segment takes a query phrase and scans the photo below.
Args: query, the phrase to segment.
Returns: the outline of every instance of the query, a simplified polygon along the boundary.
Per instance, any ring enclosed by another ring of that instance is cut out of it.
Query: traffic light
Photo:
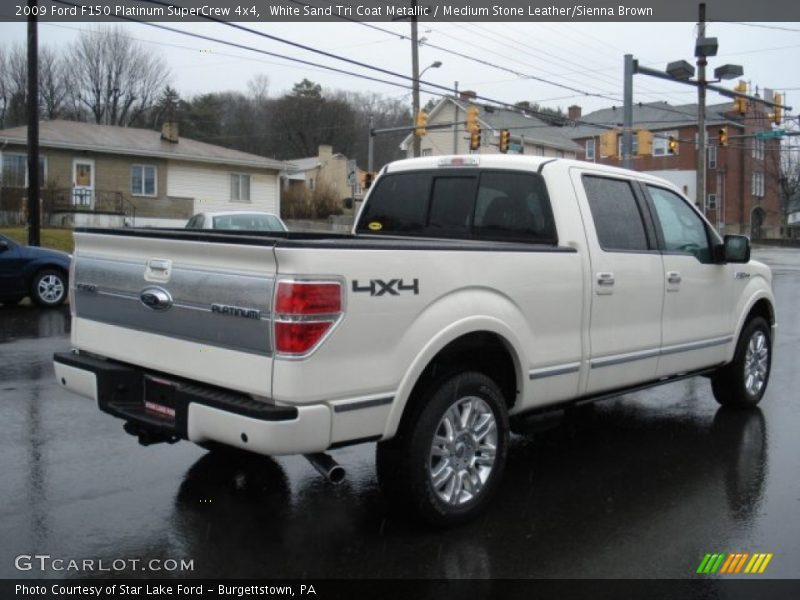
[[[500,131],[499,138],[499,153],[507,153],[509,149],[510,139],[510,132],[507,128]]]
[[[470,136],[470,143],[469,147],[471,151],[475,151],[480,149],[481,143],[481,129],[480,128],[471,131]]]
[[[480,127],[478,119],[479,110],[476,106],[471,106],[467,108],[466,115],[466,128],[468,132],[472,134],[476,131],[479,131]]]
[[[643,129],[636,130],[637,144],[637,156],[644,156],[652,154],[653,134],[649,130]]]
[[[600,157],[611,157],[616,158],[618,153],[617,149],[618,147],[617,142],[618,134],[618,130],[612,129],[600,135]]]
[[[772,115],[773,119],[773,123],[776,125],[780,125],[782,120],[782,108],[778,105],[782,104],[782,94],[776,93],[773,95],[774,111]]]
[[[417,114],[415,120],[415,129],[414,134],[418,137],[422,137],[426,135],[426,127],[428,120],[428,115],[425,111],[421,110]]]
[[[668,139],[667,150],[670,155],[676,155],[678,152],[678,140],[673,136],[669,136]]]
[[[719,147],[726,147],[728,144],[728,132],[727,127],[721,127],[718,132],[718,143]]]
[[[373,182],[374,178],[374,173],[368,171],[364,173],[364,186],[363,184],[364,189],[369,189],[371,186]]]
[[[747,112],[748,106],[748,100],[743,97],[738,96],[734,98],[734,109],[738,112],[743,115]],[[737,84],[733,91],[740,93],[747,93],[748,89],[747,82],[740,80]]]

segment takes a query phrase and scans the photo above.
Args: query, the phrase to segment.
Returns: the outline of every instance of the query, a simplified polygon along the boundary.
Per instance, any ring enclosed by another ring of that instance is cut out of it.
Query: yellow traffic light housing
[[[618,152],[618,139],[619,131],[615,129],[607,131],[600,135],[600,157],[606,157],[617,158]]]
[[[363,184],[364,189],[369,189],[371,186],[373,182],[374,178],[374,173],[368,171],[364,173],[364,186]]]
[[[415,127],[414,134],[418,137],[422,137],[426,135],[426,127],[428,120],[428,115],[425,111],[421,110],[417,114],[415,120]]]
[[[667,150],[670,155],[678,155],[678,140],[673,136],[669,136],[668,139]]]
[[[734,97],[734,109],[741,114],[744,115],[747,111],[749,104],[747,99],[740,96]],[[746,82],[741,79],[733,90],[739,93],[746,94],[748,90],[748,86]]]
[[[782,108],[778,105],[782,104],[782,94],[776,93],[773,95],[774,111],[772,114],[773,120],[774,125],[780,125],[782,120]]]
[[[718,143],[719,147],[726,147],[728,144],[728,132],[727,127],[721,127],[718,132]]]
[[[470,132],[470,142],[469,149],[472,151],[476,151],[480,149],[481,143],[481,129],[479,128]]]
[[[480,126],[478,118],[479,113],[479,109],[475,106],[471,106],[467,108],[466,115],[466,127],[467,131],[471,134],[475,132],[480,130]]]
[[[510,132],[507,128],[500,131],[499,140],[499,153],[507,153],[509,149],[510,139]]]
[[[636,130],[637,144],[637,156],[646,156],[652,154],[653,138],[653,134],[649,130],[643,129]]]

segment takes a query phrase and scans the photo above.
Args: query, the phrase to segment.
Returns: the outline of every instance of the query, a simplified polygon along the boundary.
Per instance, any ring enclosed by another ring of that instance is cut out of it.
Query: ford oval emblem
[[[173,305],[173,300],[169,292],[162,288],[154,286],[144,288],[140,294],[140,301],[146,306],[151,309],[160,311],[169,309]]]

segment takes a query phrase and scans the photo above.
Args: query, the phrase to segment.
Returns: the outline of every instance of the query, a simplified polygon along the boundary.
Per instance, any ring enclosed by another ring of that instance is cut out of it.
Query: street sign
[[[786,132],[785,130],[773,130],[769,131],[756,132],[755,136],[756,139],[769,139],[780,138],[784,136]]]
[[[511,154],[523,154],[523,148],[522,144],[516,143],[509,143],[508,148],[508,153]]]
[[[347,161],[347,185],[351,187],[356,186],[356,173],[357,169],[356,160],[352,159]]]

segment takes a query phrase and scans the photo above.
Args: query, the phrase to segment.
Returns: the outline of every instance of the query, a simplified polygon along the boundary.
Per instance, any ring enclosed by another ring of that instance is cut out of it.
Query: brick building
[[[637,156],[638,145],[634,135],[634,149],[633,169],[663,177],[679,187],[687,197],[692,198],[720,233],[743,233],[757,239],[782,237],[785,226],[780,204],[778,184],[779,170],[779,141],[756,139],[754,133],[772,129],[769,117],[763,107],[751,105],[745,116],[734,111],[732,102],[706,106],[707,157],[706,162],[706,189],[704,194],[696,194],[697,138],[697,104],[673,106],[662,101],[635,105],[633,111],[633,130],[646,129],[654,134],[652,151]],[[573,131],[571,137],[581,148],[577,158],[622,167],[621,150],[622,107],[613,107],[582,115],[580,107],[572,106],[569,115],[572,120],[582,122]],[[611,127],[619,128],[617,156],[601,156],[599,137]],[[723,126],[727,129],[729,144],[725,147],[719,147],[719,131]],[[668,153],[667,142],[671,135],[679,141],[675,155]]]

